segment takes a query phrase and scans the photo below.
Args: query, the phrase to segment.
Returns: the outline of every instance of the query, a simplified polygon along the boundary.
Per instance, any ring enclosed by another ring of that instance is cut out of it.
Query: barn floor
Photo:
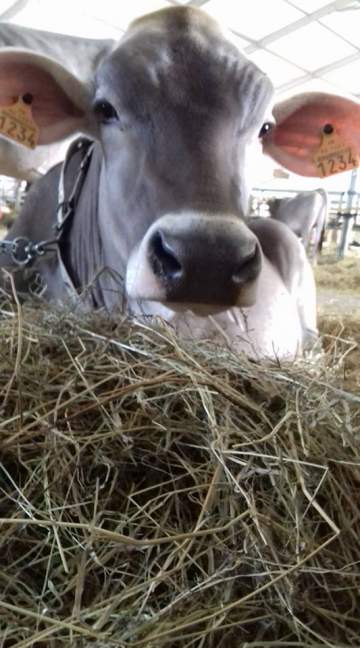
[[[328,254],[321,258],[315,272],[318,292],[317,295],[318,300],[319,314],[344,315],[354,315],[356,312],[360,318],[360,256],[351,253],[343,261],[337,261],[334,255]]]
[[[324,255],[320,260],[315,272],[317,287],[318,313],[318,324],[320,333],[324,336],[324,345],[326,349],[338,353],[340,347],[344,353],[343,372],[344,386],[351,391],[358,393],[360,389],[360,374],[359,370],[360,360],[360,257],[355,253],[350,252],[346,259],[337,262],[334,255]]]
[[[347,292],[343,292],[339,290],[320,288],[317,295],[318,307],[320,314],[324,314],[335,315],[341,313],[342,315],[354,313],[354,311],[358,311],[360,317],[360,294],[358,295],[351,294]]]

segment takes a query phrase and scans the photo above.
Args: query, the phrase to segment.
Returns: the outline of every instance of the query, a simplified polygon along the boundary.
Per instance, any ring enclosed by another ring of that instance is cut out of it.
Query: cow
[[[268,200],[268,205],[270,213],[270,217],[287,225],[296,235],[301,241],[312,263],[316,263],[317,255],[321,251],[327,216],[327,194],[324,189],[320,188],[313,191],[304,191],[299,193],[293,197],[281,198],[276,198]]]
[[[114,41],[103,39],[90,39],[74,37],[32,29],[6,23],[0,23],[0,51],[13,48],[34,51],[54,59],[63,64],[84,83],[91,83],[96,69],[102,59],[115,45]],[[24,147],[0,136],[0,174],[31,182],[39,177],[55,164],[63,159],[67,146],[67,142],[57,142],[47,145],[41,145],[32,150]]]
[[[184,6],[161,10],[134,21],[117,46],[99,62],[92,84],[86,84],[50,58],[33,52],[0,52],[0,95],[4,97],[33,95],[32,112],[40,132],[40,144],[48,144],[79,131],[93,137],[93,143],[82,139],[71,146],[63,166],[56,166],[32,186],[22,212],[7,237],[8,241],[31,240],[25,248],[39,251],[15,272],[15,260],[4,247],[0,257],[0,266],[14,271],[15,287],[21,292],[32,291],[32,282],[40,285],[43,298],[81,309],[104,308],[115,316],[119,310],[136,317],[161,316],[181,335],[194,339],[219,339],[254,358],[295,358],[316,333],[316,305],[313,272],[300,242],[288,227],[271,219],[247,220],[250,184],[247,161],[250,147],[270,148],[275,157],[280,155],[289,120],[272,125],[270,108],[274,89],[268,77],[229,41],[217,23],[201,10]],[[341,99],[327,94],[327,122]],[[312,94],[301,96],[301,104],[311,114]],[[292,167],[296,166],[297,148],[285,149]],[[310,159],[315,141],[310,137],[307,144]],[[322,130],[315,111],[313,127]],[[52,247],[40,241],[56,239]],[[351,119],[358,105],[351,102]],[[307,152],[301,149],[302,166]]]

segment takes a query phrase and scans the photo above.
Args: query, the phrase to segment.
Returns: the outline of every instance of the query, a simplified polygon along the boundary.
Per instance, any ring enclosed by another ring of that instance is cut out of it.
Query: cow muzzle
[[[209,215],[185,212],[163,216],[154,223],[131,255],[127,266],[126,285],[128,297],[132,299],[162,302],[174,310],[183,310],[187,308],[203,313],[223,310],[232,306],[250,306],[255,302],[257,281],[261,268],[261,251],[257,238],[238,217],[213,214]]]

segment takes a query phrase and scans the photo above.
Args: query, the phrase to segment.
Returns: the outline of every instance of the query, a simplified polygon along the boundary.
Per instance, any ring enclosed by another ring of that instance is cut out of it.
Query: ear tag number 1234
[[[336,132],[331,125],[326,125],[321,135],[321,143],[314,157],[314,162],[317,168],[319,177],[325,177],[353,169],[360,166],[360,157],[348,142],[343,140]]]
[[[0,106],[0,134],[28,148],[33,149],[37,146],[39,135],[39,130],[33,118],[30,104],[32,99],[31,95],[24,95],[24,97],[19,97],[14,105],[6,106]]]

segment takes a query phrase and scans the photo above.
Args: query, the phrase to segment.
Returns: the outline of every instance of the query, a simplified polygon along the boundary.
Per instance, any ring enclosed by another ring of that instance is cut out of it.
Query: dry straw
[[[222,347],[178,341],[170,328],[120,321],[113,323],[99,316],[84,321],[71,314],[3,304],[1,312],[0,615],[0,648],[122,647],[127,648],[237,648],[344,647],[360,645],[360,396],[342,381],[343,361],[351,357],[355,344],[342,341],[347,335],[330,329],[326,360],[289,366],[257,364]]]

